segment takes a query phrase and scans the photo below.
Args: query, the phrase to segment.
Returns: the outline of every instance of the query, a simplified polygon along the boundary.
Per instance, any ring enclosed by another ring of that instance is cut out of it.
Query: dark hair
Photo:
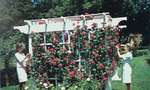
[[[127,47],[129,51],[132,51],[133,49],[129,43],[127,43]]]
[[[23,43],[17,43],[16,46],[16,50],[18,53],[18,49],[22,49],[21,48],[25,49],[25,44]]]
[[[131,51],[132,53],[132,49],[130,45],[128,44],[130,43],[125,43],[127,44],[124,44],[121,48],[122,53],[126,53],[125,48],[127,48],[129,52]]]

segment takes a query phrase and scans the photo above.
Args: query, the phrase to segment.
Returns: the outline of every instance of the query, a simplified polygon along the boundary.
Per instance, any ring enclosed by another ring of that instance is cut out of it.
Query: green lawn
[[[132,81],[132,90],[150,90],[150,66],[147,64],[145,59],[149,58],[149,56],[147,55],[143,56],[136,57],[134,58],[132,63],[133,67],[133,71],[132,78],[133,76]],[[113,90],[126,90],[125,87],[124,83],[123,85],[121,81],[113,81],[112,84]],[[0,88],[0,90],[17,90],[17,87],[15,86],[12,86],[8,87]],[[32,85],[32,80],[29,80],[28,84],[30,88],[31,87],[35,85],[33,83]],[[33,89],[28,89],[31,90]]]

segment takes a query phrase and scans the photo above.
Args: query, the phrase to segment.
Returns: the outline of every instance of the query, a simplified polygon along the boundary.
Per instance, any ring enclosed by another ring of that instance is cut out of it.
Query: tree
[[[111,15],[116,17],[121,16],[130,16],[134,14],[135,13],[135,9],[134,4],[132,0],[104,0],[102,4],[102,11],[106,12],[106,11],[110,12]]]

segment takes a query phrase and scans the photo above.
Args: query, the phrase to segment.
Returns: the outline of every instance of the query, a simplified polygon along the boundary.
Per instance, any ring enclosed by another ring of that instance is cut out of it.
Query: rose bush
[[[34,54],[33,57],[33,76],[36,80],[37,79],[38,83],[40,82],[50,84],[48,83],[53,83],[50,78],[57,78],[60,83],[64,83],[67,85],[71,85],[82,80],[86,80],[88,78],[91,80],[96,80],[100,81],[101,85],[103,85],[105,81],[106,81],[113,71],[113,69],[115,66],[114,62],[117,62],[118,57],[116,51],[116,46],[119,47],[120,29],[116,27],[108,27],[110,26],[101,29],[97,28],[97,26],[94,22],[92,29],[88,30],[85,28],[81,28],[81,29],[77,27],[76,29],[68,33],[70,36],[71,41],[70,44],[61,44],[59,43],[63,41],[67,42],[68,41],[68,37],[67,33],[63,34],[60,32],[58,32],[46,33],[46,42],[52,44],[46,45],[47,50],[45,51],[44,45],[40,43],[44,43],[44,38],[43,33],[34,34],[33,37]],[[48,78],[38,78],[42,76],[43,76],[43,74]],[[63,40],[62,36],[63,35],[64,35],[64,40]]]

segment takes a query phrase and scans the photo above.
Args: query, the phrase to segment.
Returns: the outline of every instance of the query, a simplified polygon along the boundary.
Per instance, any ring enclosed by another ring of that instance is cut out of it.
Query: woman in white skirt
[[[31,55],[29,53],[25,56],[24,52],[25,48],[25,45],[22,43],[17,43],[16,47],[16,51],[17,51],[15,54],[16,59],[17,63],[16,64],[17,70],[17,74],[19,82],[19,89],[21,90],[25,90],[28,88],[26,87],[25,86],[26,82],[28,79],[27,80],[26,66],[27,62],[31,61]]]
[[[121,55],[119,51],[119,49],[117,46],[117,50],[119,58],[122,58],[123,60],[123,74],[122,79],[123,83],[125,83],[127,87],[127,90],[130,90],[131,88],[131,80],[132,70],[131,63],[133,56],[132,57],[132,52],[130,50],[130,45],[123,45],[124,49],[124,54]]]

